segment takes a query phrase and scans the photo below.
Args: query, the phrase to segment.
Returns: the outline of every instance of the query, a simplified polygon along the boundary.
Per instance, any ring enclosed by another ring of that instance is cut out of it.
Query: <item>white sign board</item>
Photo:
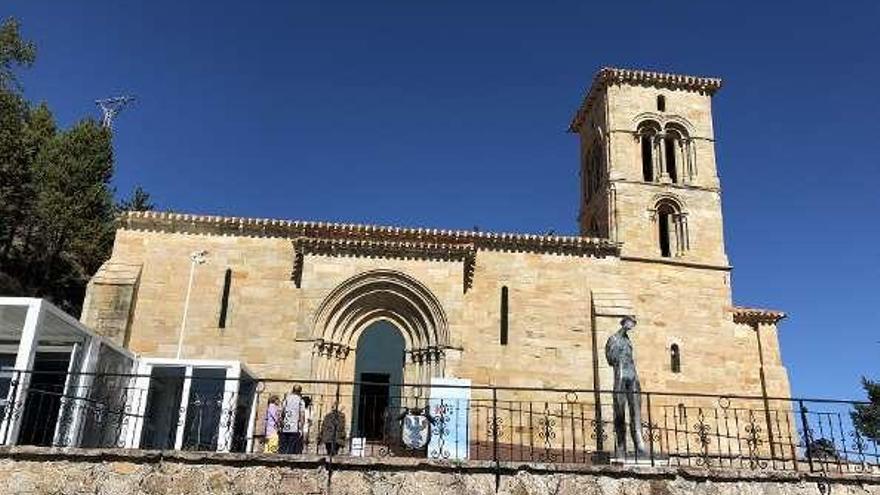
[[[353,437],[351,440],[350,456],[355,457],[364,457],[366,449],[366,438],[362,437]]]

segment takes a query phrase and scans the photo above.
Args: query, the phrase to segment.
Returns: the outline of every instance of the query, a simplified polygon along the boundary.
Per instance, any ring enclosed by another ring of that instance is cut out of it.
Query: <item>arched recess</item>
[[[652,230],[654,231],[655,244],[661,257],[683,257],[690,248],[690,236],[687,219],[688,215],[683,202],[676,196],[666,193],[655,195],[649,208],[650,218],[654,226]]]
[[[660,165],[661,161],[659,156],[660,146],[659,136],[661,136],[661,128],[659,123],[654,120],[644,120],[637,125],[636,137],[639,144],[639,155],[641,158],[642,180],[645,182],[653,182],[657,181],[661,174],[661,169]]]
[[[672,183],[679,183],[690,182],[696,174],[694,150],[689,132],[684,125],[676,122],[670,122],[665,125],[663,142],[664,152],[664,170]]]
[[[353,379],[356,346],[360,336],[373,322],[386,321],[395,326],[404,337],[406,358],[403,377],[407,383],[426,383],[434,376],[443,376],[445,372],[445,351],[449,345],[447,318],[438,300],[427,287],[406,274],[391,270],[374,270],[359,274],[343,282],[326,297],[319,307],[314,320],[312,336],[315,342],[313,350],[312,374],[315,379],[326,380],[349,381]]]

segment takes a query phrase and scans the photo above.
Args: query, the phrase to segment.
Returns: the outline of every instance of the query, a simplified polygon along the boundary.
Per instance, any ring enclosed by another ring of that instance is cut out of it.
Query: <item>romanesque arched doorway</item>
[[[360,335],[355,350],[355,378],[359,384],[354,387],[353,408],[353,436],[361,437],[371,440],[382,438],[386,419],[390,414],[396,417],[404,403],[408,391],[403,387],[403,371],[405,363],[405,342],[400,332],[392,323],[383,320],[372,323]]]
[[[424,391],[417,385],[429,383],[432,377],[443,377],[445,372],[445,354],[449,341],[446,316],[437,298],[419,281],[401,272],[389,270],[374,270],[359,274],[343,282],[326,297],[317,310],[313,328],[314,346],[312,364],[312,378],[321,380],[351,383],[362,379],[357,368],[358,348],[364,338],[369,346],[370,335],[380,328],[392,328],[402,341],[403,355],[400,377],[405,386],[400,388],[399,395],[410,397],[419,395]],[[359,389],[343,385],[339,405],[352,414],[357,407]],[[352,428],[357,427],[356,418],[352,415]]]
[[[374,270],[354,276],[340,284],[324,299],[315,315],[313,330],[314,346],[312,360],[312,378],[319,380],[344,383],[344,385],[327,385],[321,393],[324,397],[335,396],[333,402],[347,415],[352,433],[361,437],[375,436],[383,415],[404,401],[421,398],[426,390],[418,385],[430,383],[432,377],[443,377],[445,372],[445,352],[449,345],[449,332],[444,311],[436,297],[421,282],[401,272],[389,270]],[[392,341],[391,350],[382,354],[400,365],[400,371],[392,373],[391,368],[371,371],[368,358],[373,345],[386,346]],[[363,385],[351,385],[365,378],[380,379],[380,386],[365,391]],[[390,384],[395,380],[402,384],[394,389],[390,385],[381,388],[381,379]],[[370,395],[375,397],[366,399],[370,404],[360,402]]]

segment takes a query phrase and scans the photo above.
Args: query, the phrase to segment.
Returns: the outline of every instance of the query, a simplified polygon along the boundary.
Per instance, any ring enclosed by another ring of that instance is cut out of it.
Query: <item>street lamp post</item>
[[[195,269],[197,265],[205,264],[206,260],[207,251],[203,250],[193,252],[190,256],[191,266],[185,301],[183,314],[180,327],[176,358],[180,359],[182,354],[182,350],[186,326],[188,310],[194,277]]]

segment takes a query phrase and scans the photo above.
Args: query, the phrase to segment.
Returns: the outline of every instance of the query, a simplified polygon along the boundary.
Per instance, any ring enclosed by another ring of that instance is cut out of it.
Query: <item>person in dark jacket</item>
[[[345,443],[346,437],[346,421],[344,413],[339,410],[337,406],[334,406],[333,410],[324,417],[322,422],[320,438],[324,445],[328,455],[336,455]]]

